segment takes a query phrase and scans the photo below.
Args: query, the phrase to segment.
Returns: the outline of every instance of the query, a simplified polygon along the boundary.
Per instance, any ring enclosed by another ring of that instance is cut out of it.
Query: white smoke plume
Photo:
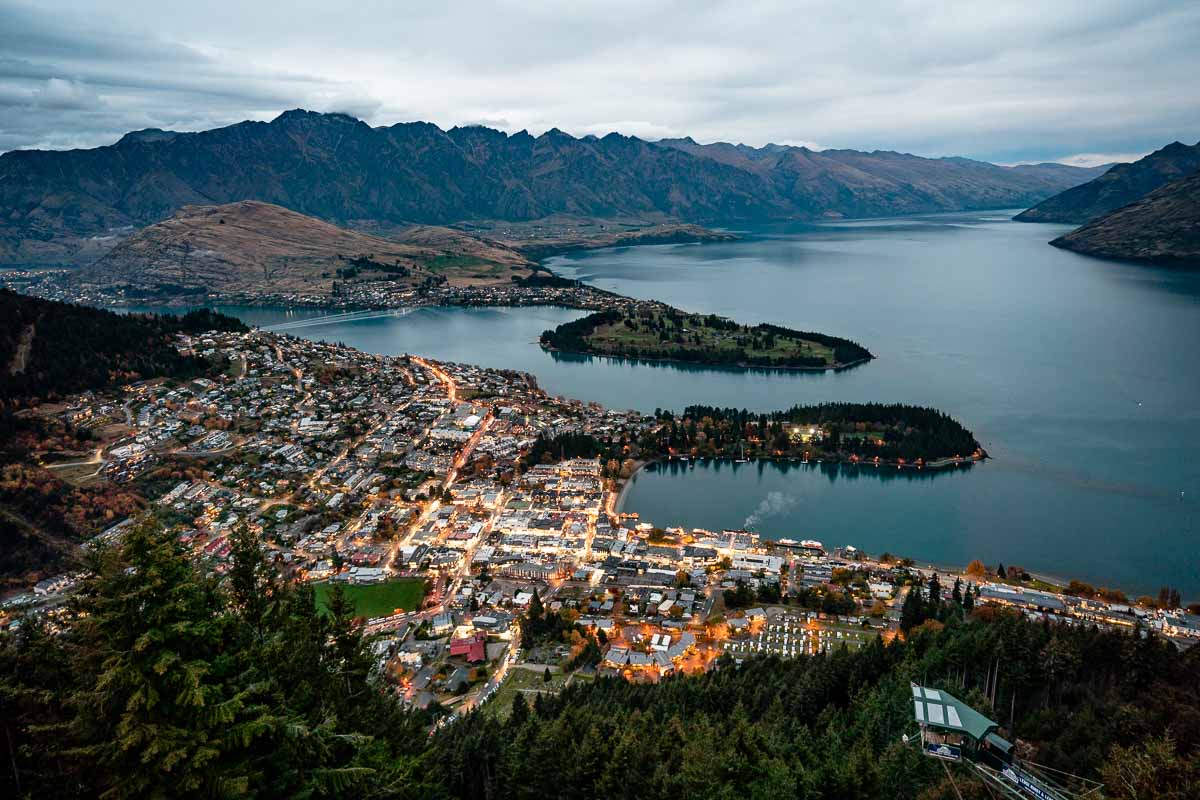
[[[772,491],[767,494],[750,515],[746,517],[742,527],[750,530],[764,519],[787,512],[797,504],[797,498],[779,491]]]

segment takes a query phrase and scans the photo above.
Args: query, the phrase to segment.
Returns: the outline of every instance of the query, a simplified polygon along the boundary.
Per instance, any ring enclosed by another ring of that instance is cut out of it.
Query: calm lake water
[[[383,353],[407,352],[532,372],[553,393],[649,411],[698,403],[773,409],[828,400],[908,402],[942,408],[973,430],[994,459],[968,470],[933,476],[885,478],[875,471],[728,464],[643,471],[627,495],[625,507],[658,524],[718,528],[752,524],[766,536],[816,539],[948,564],[965,564],[971,557],[1150,592],[1165,582],[1200,598],[1200,356],[1200,273],[1100,261],[1057,250],[1045,244],[1066,227],[1012,223],[1001,211],[756,229],[738,243],[614,249],[551,259],[555,272],[625,294],[662,300],[686,309],[837,334],[858,340],[878,358],[849,372],[813,374],[708,369],[545,354],[535,343],[540,331],[580,315],[563,309],[426,309],[406,314],[316,318],[312,313],[238,309],[248,322]]]

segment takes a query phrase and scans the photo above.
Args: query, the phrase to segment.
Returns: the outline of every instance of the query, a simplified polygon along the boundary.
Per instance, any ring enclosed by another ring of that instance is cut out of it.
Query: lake
[[[947,564],[964,564],[973,557],[1152,593],[1161,583],[1177,585],[1187,597],[1200,597],[1200,460],[1193,452],[1200,441],[1200,273],[1094,260],[1047,246],[1066,226],[1012,223],[1003,211],[756,228],[734,243],[619,248],[558,257],[547,262],[557,273],[628,295],[659,299],[690,311],[720,313],[744,322],[769,322],[853,338],[877,355],[875,362],[840,373],[774,373],[642,363],[544,353],[535,343],[539,332],[582,313],[563,309],[424,309],[407,313],[325,316],[311,312],[233,309],[248,322],[382,353],[409,353],[529,371],[552,393],[647,411],[701,403],[767,410],[827,400],[906,402],[942,408],[973,430],[994,459],[972,469],[929,477],[883,480],[875,472],[753,465],[660,469],[639,473],[624,506],[659,525],[717,528],[751,523],[767,537],[813,538]]]

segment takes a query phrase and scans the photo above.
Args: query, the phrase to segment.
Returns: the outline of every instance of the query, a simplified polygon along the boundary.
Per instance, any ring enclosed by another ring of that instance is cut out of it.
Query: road
[[[445,718],[440,724],[450,724],[463,714],[481,705],[489,700],[498,689],[506,676],[520,644],[521,639],[519,625],[514,621],[512,629],[512,638],[507,649],[486,683],[478,692],[465,698],[458,708]]]
[[[102,456],[103,448],[97,447],[92,456],[89,460],[50,464],[44,467],[49,470],[57,470],[71,467],[88,466],[95,464],[97,468],[93,476],[99,473],[104,466],[105,462]]]
[[[472,451],[484,434],[492,426],[493,420],[490,410],[481,422],[477,431],[469,438],[453,461],[450,469],[440,485],[442,490],[449,488],[457,478],[457,473],[466,463]],[[402,548],[410,542],[414,534],[422,528],[433,514],[440,508],[440,501],[434,498],[425,507],[418,519],[411,525],[407,534],[396,541],[387,560],[387,567],[393,570],[396,557]],[[412,355],[411,360],[432,373],[445,387],[448,399],[453,403],[457,402],[458,393],[456,384],[449,374],[424,359]],[[453,597],[461,583],[461,574],[443,594],[444,597]],[[465,555],[460,571],[469,569],[474,552],[474,546]]]

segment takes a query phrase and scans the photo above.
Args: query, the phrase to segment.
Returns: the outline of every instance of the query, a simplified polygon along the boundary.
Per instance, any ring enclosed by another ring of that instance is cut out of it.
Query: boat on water
[[[820,555],[826,552],[822,543],[818,541],[810,539],[799,541],[787,538],[776,539],[776,545],[793,550],[802,551],[810,555]]]

